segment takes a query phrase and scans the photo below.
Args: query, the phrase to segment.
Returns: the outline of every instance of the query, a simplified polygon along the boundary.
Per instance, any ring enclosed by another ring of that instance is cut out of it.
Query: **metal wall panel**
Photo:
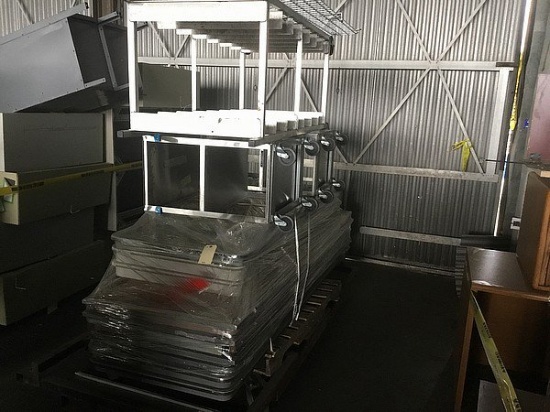
[[[450,151],[453,143],[463,139],[462,133],[437,73],[432,71],[361,159],[361,163],[395,166],[418,167],[448,170],[460,170],[460,151]],[[354,160],[366,143],[375,133],[421,75],[421,70],[340,70],[332,73],[331,89],[337,92],[330,95],[328,121],[346,135],[359,137],[350,141],[343,150],[349,160]],[[498,72],[446,71],[444,73],[477,153],[480,158],[485,158],[490,142],[488,138],[497,90]],[[468,170],[475,171],[473,160]]]
[[[46,0],[42,1],[38,0],[2,0],[0,3],[0,37],[18,30],[31,24],[52,16],[69,8],[76,4],[82,4],[83,0]],[[26,17],[23,9],[28,13]],[[32,21],[27,20],[27,16]]]
[[[494,220],[494,210],[496,202],[497,185],[483,182],[457,181],[409,176],[403,176],[376,174],[353,174],[349,206],[353,213],[356,226],[354,233],[358,233],[358,226],[371,226],[416,233],[434,234],[456,238],[468,233],[490,233]],[[414,262],[437,267],[454,267],[454,247],[420,242],[356,234],[352,252],[358,256],[368,256],[409,263]],[[368,196],[360,197],[367,192]]]
[[[479,4],[484,3],[471,25],[446,56],[445,60],[514,61],[519,47],[514,40],[518,33],[521,20],[522,2],[517,0],[442,0],[401,0],[418,30],[420,36],[425,39],[427,48],[434,58],[439,55]],[[337,38],[334,58],[341,59],[386,60],[422,60],[424,56],[400,9],[396,0],[348,0],[341,10],[344,19],[361,31],[351,38]],[[326,2],[335,9],[342,0],[331,0]]]

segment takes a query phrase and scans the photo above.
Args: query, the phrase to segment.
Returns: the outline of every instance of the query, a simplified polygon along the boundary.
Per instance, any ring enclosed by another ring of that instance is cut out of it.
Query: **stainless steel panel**
[[[105,82],[104,86],[112,86],[112,80],[110,77],[104,52],[97,24],[92,20],[85,20],[82,18],[76,18],[72,17],[68,19],[71,34],[81,73],[84,83],[88,83],[96,81],[103,78]]]
[[[103,116],[97,113],[79,114],[49,113],[45,114],[27,113],[13,113],[9,114],[0,114],[0,171],[15,172],[22,172],[98,163],[104,162],[104,133]]]
[[[65,95],[72,92],[84,89],[84,82],[79,66],[71,35],[68,20],[63,20],[51,25],[45,30],[34,32],[0,46],[0,94],[0,112],[9,113],[21,110]]]
[[[53,257],[93,242],[94,228],[94,208],[89,208],[76,213],[63,215],[45,219],[25,225],[13,225],[0,223],[0,250],[10,252],[0,254],[0,272],[6,272]]]
[[[9,113],[31,108],[40,111],[58,110],[85,111],[95,109],[106,105],[111,101],[121,98],[125,93],[116,93],[109,71],[104,48],[99,33],[97,21],[80,15],[75,15],[59,20],[51,19],[51,24],[39,24],[26,29],[23,35],[12,34],[3,42],[0,38],[0,88],[1,92],[0,111]],[[114,63],[119,82],[127,83],[127,75],[122,67],[126,60],[124,43],[125,31],[105,24],[106,47]]]
[[[163,206],[199,210],[199,177],[200,167],[198,146],[178,144],[144,142],[147,152],[147,163],[145,172],[148,176],[148,200],[150,205],[163,207]]]
[[[205,199],[205,210],[207,211],[223,213],[227,212],[228,206],[232,205],[239,201],[243,200],[247,195],[248,177],[248,151],[243,149],[238,149],[215,147],[206,147],[206,176]]]
[[[16,173],[6,172],[0,172],[0,181],[6,181],[11,185],[25,185],[45,179],[86,172],[91,172],[86,176],[53,184],[34,187],[33,190],[20,192],[9,201],[3,202],[4,210],[0,215],[1,222],[17,225],[22,225],[47,218],[77,211],[109,203],[111,188],[111,175],[107,173],[92,173],[96,170],[111,166],[113,164],[101,163],[92,165],[67,167],[38,171]]]
[[[189,109],[191,106],[191,71],[181,68],[170,67],[146,64],[140,64],[139,67],[142,85],[141,103],[143,107],[150,108],[160,108]],[[197,107],[200,107],[200,97],[197,100]]]
[[[43,261],[0,275],[0,325],[6,325],[10,324],[42,309],[58,303],[61,300],[97,283],[103,275],[109,263],[110,255],[105,241],[96,241],[85,246]]]
[[[102,26],[105,38],[106,44],[114,74],[116,81],[117,88],[126,88],[128,83],[127,47],[126,36],[126,32],[124,27],[114,24],[107,24]]]

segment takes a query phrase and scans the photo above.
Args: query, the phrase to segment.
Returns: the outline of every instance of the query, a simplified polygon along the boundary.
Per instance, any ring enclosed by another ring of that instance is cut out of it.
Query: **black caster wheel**
[[[345,187],[345,183],[341,180],[336,180],[331,183],[331,184],[333,188],[337,191],[343,191]]]
[[[317,210],[319,206],[319,202],[315,198],[311,197],[306,197],[304,198],[303,198],[301,203],[304,208],[309,211],[313,211]]]
[[[327,151],[333,151],[336,147],[336,142],[334,138],[330,137],[323,137],[321,141],[321,144],[324,150],[325,149]]]
[[[279,146],[276,149],[276,155],[279,160],[279,162],[285,166],[289,166],[294,164],[296,160],[296,155],[295,151],[290,148]]]
[[[308,141],[304,142],[304,148],[307,155],[312,156],[316,156],[319,154],[320,150],[320,144],[316,141]]]
[[[335,138],[337,145],[341,146],[345,145],[346,141],[346,136],[342,135],[341,134],[337,132],[335,136]]]
[[[334,194],[329,190],[319,190],[319,194],[318,195],[320,199],[323,203],[331,203],[334,199]]]
[[[285,232],[291,231],[294,227],[294,222],[292,218],[289,216],[283,215],[281,216],[276,216],[274,220],[276,226],[281,230]]]

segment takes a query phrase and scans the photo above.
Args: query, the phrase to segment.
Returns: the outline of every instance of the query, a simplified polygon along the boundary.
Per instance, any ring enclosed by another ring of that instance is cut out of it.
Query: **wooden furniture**
[[[467,263],[464,277],[461,298],[461,313],[458,331],[458,343],[455,349],[456,380],[455,411],[460,411],[461,407],[470,349],[474,319],[474,313],[470,303],[470,293],[475,291],[478,298],[496,298],[505,297],[517,303],[535,304],[541,311],[546,311],[550,296],[548,292],[533,289],[520,270],[516,255],[513,253],[475,248],[468,248]],[[518,328],[522,328],[524,322],[516,322],[514,329],[513,321],[503,326],[491,322],[491,316],[486,312],[487,323],[506,366],[512,355],[506,351],[507,336],[520,340],[524,339],[525,344],[531,343]],[[542,339],[546,340],[548,336],[548,328],[539,331]],[[540,363],[544,361],[545,351],[543,346],[540,356]],[[504,316],[511,316],[506,309]]]
[[[532,171],[528,177],[523,210],[521,226],[518,240],[517,251],[518,261],[523,272],[530,281],[533,287],[537,289],[550,290],[550,179],[546,179],[541,177]]]

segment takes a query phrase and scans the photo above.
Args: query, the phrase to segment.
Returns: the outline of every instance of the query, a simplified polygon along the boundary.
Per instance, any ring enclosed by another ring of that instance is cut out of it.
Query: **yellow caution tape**
[[[496,379],[498,388],[506,411],[509,412],[522,410],[513,385],[501,358],[495,343],[491,335],[487,324],[483,316],[475,296],[471,292],[470,301],[474,310],[474,315],[475,323],[491,368]]]
[[[460,141],[453,144],[453,150],[462,150],[461,157],[461,171],[464,172],[466,171],[471,153],[472,144],[469,138],[465,138],[465,139]]]
[[[49,178],[24,184],[4,187],[0,187],[0,197],[7,196],[21,192],[49,185],[83,178],[103,174],[138,169],[143,167],[143,162],[141,161],[134,162],[117,165],[113,165],[102,168],[90,170],[82,172]]]
[[[509,129],[512,131],[516,130],[518,119],[519,92],[520,82],[523,69],[523,53],[520,54],[519,65],[518,70],[516,78],[515,88],[512,107],[512,110],[510,118],[510,124]]]

